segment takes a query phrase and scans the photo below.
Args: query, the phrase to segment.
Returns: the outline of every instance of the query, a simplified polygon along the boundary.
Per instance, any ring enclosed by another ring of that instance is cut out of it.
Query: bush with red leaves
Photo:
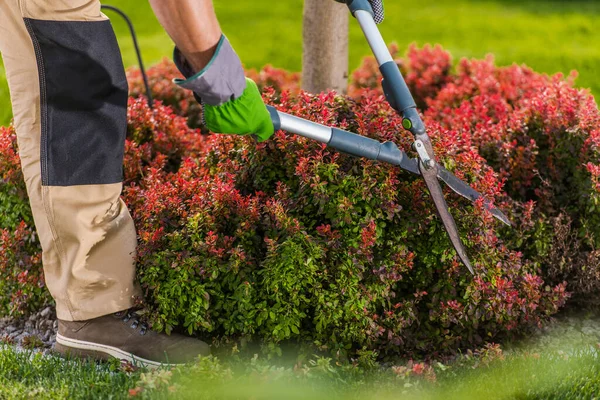
[[[552,220],[539,212],[542,205],[509,196],[504,187],[504,171],[485,158],[485,136],[453,127],[444,116],[460,116],[460,105],[474,95],[447,94],[448,87],[467,87],[468,75],[459,67],[459,74],[450,74],[450,57],[441,48],[410,49],[406,77],[419,102],[426,105],[426,117],[439,159],[449,168],[503,208],[518,223],[516,230],[501,229],[477,203],[474,207],[449,194],[448,200],[479,273],[471,280],[455,258],[422,182],[393,168],[335,153],[309,140],[278,133],[273,140],[259,146],[250,139],[219,135],[208,138],[205,154],[192,158],[174,175],[156,168],[139,186],[128,188],[127,199],[133,206],[142,241],[140,247],[140,276],[148,298],[156,299],[155,325],[167,329],[180,324],[192,331],[209,331],[216,335],[256,335],[276,342],[291,339],[309,340],[340,352],[366,346],[384,353],[401,347],[404,353],[427,351],[449,352],[456,348],[473,346],[511,330],[539,323],[558,309],[568,297],[561,281],[548,288],[539,274],[542,257],[522,255],[528,238],[536,236],[538,225],[552,231]],[[392,140],[408,151],[412,138],[400,128],[401,120],[382,100],[380,91],[375,88],[378,78],[366,62],[368,72],[356,71],[362,83],[353,83],[352,99],[325,93],[319,96],[266,89],[266,100],[281,110],[382,140]],[[523,71],[523,91],[538,91],[532,80],[561,81],[576,94],[570,82]],[[466,116],[486,119],[489,111],[484,106]],[[436,115],[432,104],[455,101]],[[491,65],[487,73],[504,75],[503,69]],[[512,102],[516,93],[507,86],[505,96]]]
[[[449,82],[452,65],[451,55],[439,45],[433,46],[425,45],[421,50],[413,44],[409,48],[405,60],[398,57],[399,49],[397,45],[393,44],[389,48],[392,56],[402,73],[419,109],[424,110],[427,106],[427,99],[434,98],[444,85]],[[382,76],[377,62],[374,57],[366,57],[360,67],[352,73],[352,80],[349,86],[349,95],[353,97],[360,97],[365,89],[372,89],[383,95],[381,84]]]
[[[528,68],[515,65],[503,68],[494,67],[492,58],[480,61],[461,60],[456,76],[432,99],[428,100],[427,119],[438,122],[458,135],[468,135],[480,154],[505,183],[504,189],[510,198],[522,204],[533,203],[531,229],[519,230],[514,245],[519,247],[526,257],[543,269],[549,282],[569,281],[572,292],[585,295],[597,293],[600,288],[600,220],[596,169],[600,160],[597,142],[600,117],[596,103],[588,91],[575,89],[573,85],[575,74],[565,79],[559,74],[552,77],[535,73]],[[553,249],[562,245],[566,237],[559,235],[560,231],[576,236],[571,248],[564,248],[565,253],[552,255]],[[569,223],[568,233],[558,228],[561,220]]]
[[[161,62],[153,66],[146,71],[149,85],[154,98],[162,102],[163,105],[171,107],[175,113],[186,118],[190,127],[195,128],[200,127],[201,123],[201,107],[194,98],[192,93],[179,87],[171,82],[175,78],[181,78],[182,76],[173,62],[165,57]],[[127,71],[127,78],[129,85],[129,90],[130,96],[136,98],[142,96],[146,96],[146,92],[141,72],[138,68],[129,68]]]
[[[53,302],[44,284],[40,245],[34,230],[33,221],[17,152],[17,140],[13,127],[5,128],[0,127],[0,315],[17,316],[39,310],[43,306]],[[184,118],[173,113],[172,109],[157,102],[153,111],[148,108],[145,98],[130,99],[128,110],[128,133],[125,145],[125,185],[134,184],[143,179],[149,169],[158,168],[167,171],[178,171],[183,157],[199,156],[204,146],[205,137],[199,131],[188,127]]]
[[[291,341],[309,343],[339,354],[355,355],[359,349],[374,350],[383,356],[448,354],[539,325],[562,306],[568,298],[564,278],[578,294],[600,283],[597,273],[598,212],[600,169],[598,122],[600,115],[589,93],[574,88],[572,80],[537,74],[522,66],[495,67],[491,59],[461,62],[453,73],[449,55],[439,47],[421,49],[411,48],[407,61],[399,62],[422,110],[439,162],[498,205],[516,223],[514,228],[501,227],[479,203],[471,204],[446,189],[446,197],[477,273],[473,278],[459,262],[449,242],[422,180],[393,167],[336,153],[315,142],[281,132],[265,143],[257,144],[252,138],[223,135],[200,136],[163,105],[150,112],[142,99],[130,102],[125,198],[131,208],[139,234],[138,274],[155,328],[169,330],[177,326],[217,337],[259,338],[270,344]],[[381,140],[392,140],[409,153],[413,137],[401,128],[401,118],[384,102],[372,60],[354,74],[350,98],[328,93],[318,95],[282,90],[285,82],[264,90],[265,100],[280,110]],[[559,254],[587,264],[588,276],[559,260]],[[178,99],[172,111],[184,116],[189,112]],[[158,90],[155,97],[168,103],[166,93]],[[165,90],[174,90],[166,78]]]
[[[600,142],[600,113],[590,92],[574,88],[575,72],[566,78],[559,74],[552,76],[537,73],[524,66],[496,67],[491,56],[483,60],[461,60],[456,68],[456,73],[450,74],[450,56],[438,46],[418,50],[414,46],[409,49],[407,61],[397,61],[403,70],[416,101],[424,111],[426,124],[438,123],[452,134],[445,138],[468,137],[479,154],[505,184],[504,189],[509,197],[525,208],[525,216],[531,220],[527,229],[517,229],[511,238],[513,247],[520,249],[542,272],[548,282],[556,284],[567,280],[573,293],[587,297],[600,291],[600,214],[599,210]],[[372,89],[380,77],[373,59],[369,57],[353,75],[352,92],[359,98]],[[370,82],[364,79],[368,76],[376,76]],[[379,87],[374,92],[381,94]]]
[[[132,207],[141,240],[139,248],[139,276],[147,298],[151,300],[155,327],[169,330],[176,325],[217,335],[258,336],[271,342],[298,340],[314,342],[337,352],[352,353],[363,346],[384,353],[452,352],[458,348],[476,346],[505,332],[537,324],[558,310],[567,298],[564,285],[546,288],[534,265],[517,250],[506,245],[505,235],[495,234],[496,223],[479,204],[473,207],[457,196],[447,196],[477,270],[474,280],[457,261],[422,181],[391,167],[342,155],[309,140],[278,132],[272,140],[259,145],[249,138],[220,135],[208,136],[204,154],[187,159],[176,173],[153,167],[139,185],[127,187],[126,200]],[[397,129],[402,120],[382,102],[379,95],[364,94],[359,102],[331,94],[290,96],[267,89],[265,99],[283,111],[313,119],[321,123],[340,126],[380,140],[392,140],[408,150],[411,135]],[[496,173],[485,162],[467,137],[456,137],[432,120],[431,133],[436,151],[444,162],[510,213],[520,210],[519,205],[506,196]]]

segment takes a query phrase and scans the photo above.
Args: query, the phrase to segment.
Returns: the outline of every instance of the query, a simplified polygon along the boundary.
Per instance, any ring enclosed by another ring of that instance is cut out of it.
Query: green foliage
[[[28,224],[32,224],[32,218],[25,187],[19,162],[16,135],[12,126],[6,128],[0,126],[0,229],[14,230],[23,221]]]
[[[39,242],[33,228],[22,222],[14,230],[2,229],[0,233],[0,315],[18,317],[39,310],[53,302],[45,286],[43,275]]]
[[[449,54],[439,47],[419,49],[412,48],[403,63],[408,83],[420,104],[427,105],[425,115],[439,160],[501,207],[516,222],[516,230],[500,230],[480,204],[474,206],[453,195],[446,196],[477,270],[476,277],[466,276],[451,247],[422,181],[388,166],[336,153],[314,142],[280,132],[265,144],[226,135],[210,135],[188,152],[181,146],[182,162],[176,172],[155,162],[135,168],[146,172],[133,178],[125,193],[140,234],[138,273],[156,327],[169,331],[179,325],[188,331],[208,333],[217,341],[225,337],[258,342],[275,354],[290,343],[317,347],[341,359],[356,357],[360,351],[371,351],[381,358],[430,354],[450,354],[541,324],[561,307],[568,296],[562,280],[549,285],[538,271],[550,246],[555,242],[547,215],[576,197],[592,194],[590,173],[581,165],[595,160],[596,151],[562,154],[562,145],[573,131],[580,144],[594,136],[590,126],[600,116],[590,96],[573,88],[571,80],[540,75],[524,67],[497,68],[490,59],[463,61],[454,73]],[[409,152],[412,135],[399,129],[401,118],[381,100],[376,65],[369,60],[353,74],[352,97],[281,90],[287,75],[277,72],[276,88],[265,88],[265,98],[280,110],[381,140],[391,140]],[[172,66],[164,63],[151,72],[156,97],[174,105],[178,113],[187,117],[190,94],[163,88],[157,76],[169,76]],[[149,116],[142,97],[130,107],[130,132],[172,116],[161,107]],[[527,135],[517,127],[529,123],[532,137],[527,143],[548,153],[544,158],[512,138]],[[183,138],[180,128],[162,127],[156,138]],[[534,178],[536,166],[545,179],[558,181],[554,192]],[[554,171],[572,171],[578,180],[564,181]],[[127,159],[143,159],[134,144],[127,153]],[[160,142],[147,141],[150,151],[160,154]],[[134,77],[133,87],[139,87],[139,77]],[[531,250],[530,244],[539,247],[539,254]],[[578,224],[583,215],[572,214]]]
[[[42,269],[40,244],[34,229],[32,216],[18,156],[16,135],[12,126],[7,128],[0,127],[0,315],[17,317],[40,309],[44,306],[53,302],[45,286]]]
[[[19,193],[22,188],[10,183],[0,184],[0,229],[5,229],[14,230],[22,220],[29,224],[33,223],[29,204],[26,197]]]

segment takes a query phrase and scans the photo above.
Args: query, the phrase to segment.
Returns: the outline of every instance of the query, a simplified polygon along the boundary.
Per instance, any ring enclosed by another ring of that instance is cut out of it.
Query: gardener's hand
[[[374,12],[374,19],[377,24],[380,24],[384,19],[385,14],[384,9],[384,0],[369,0]]]
[[[373,16],[376,23],[379,24],[383,22],[385,13],[384,14],[384,9],[383,0],[368,0],[372,7],[374,14]],[[349,4],[352,2],[348,0],[334,0],[341,3]]]
[[[260,143],[270,138],[274,132],[274,127],[269,113],[263,101],[256,83],[251,78],[246,78],[246,87],[241,96],[217,106],[214,106],[207,103],[204,104],[204,116],[206,125],[209,130],[216,133],[225,133],[242,135],[249,134],[254,134]]]
[[[175,79],[174,82],[180,86],[193,91],[196,98],[204,105],[204,117],[207,128],[215,133],[236,134],[242,135],[251,134],[255,135],[260,143],[268,139],[274,134],[274,127],[269,113],[263,101],[255,82],[245,76],[239,58],[223,34],[209,63],[197,73],[179,49],[175,47],[174,60],[177,66],[186,79]]]

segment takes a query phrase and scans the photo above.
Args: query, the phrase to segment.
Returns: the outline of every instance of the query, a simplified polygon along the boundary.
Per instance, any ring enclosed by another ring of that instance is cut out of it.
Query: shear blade
[[[474,201],[482,197],[480,194],[464,182],[459,179],[442,166],[438,164],[437,167],[437,177],[443,181],[456,193],[472,201]],[[493,216],[508,226],[512,226],[512,224],[508,217],[495,207],[489,201],[485,201],[484,204],[487,210],[491,212]]]
[[[450,213],[438,180],[438,171],[440,167],[437,163],[430,169],[425,168],[422,162],[419,162],[419,168],[429,190],[435,205],[443,223],[446,231],[459,257],[463,263],[473,275],[474,272],[459,235],[457,227],[454,218]]]
[[[437,177],[447,184],[453,191],[469,200],[475,201],[483,196],[467,184],[458,178],[440,164],[437,164]],[[419,167],[420,161],[416,158],[403,157],[400,163],[400,167],[407,171],[417,175],[422,175]],[[513,226],[512,223],[505,214],[497,208],[489,201],[485,201],[484,205],[489,212],[496,218],[508,226]]]
[[[421,175],[421,173],[419,167],[419,160],[415,158],[410,158],[403,152],[404,157],[402,157],[399,165],[403,169],[417,175]]]

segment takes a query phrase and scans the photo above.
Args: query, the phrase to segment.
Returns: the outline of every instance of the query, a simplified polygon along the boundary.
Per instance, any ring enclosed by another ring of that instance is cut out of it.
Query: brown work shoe
[[[140,316],[132,310],[127,310],[84,321],[67,321],[59,320],[58,329],[54,350],[60,354],[84,357],[90,356],[97,359],[107,360],[113,357],[149,367],[156,367],[163,365],[181,364],[193,361],[198,356],[205,356],[210,354],[209,346],[200,340],[174,333],[170,335],[153,331],[148,328],[147,324],[140,322]]]

